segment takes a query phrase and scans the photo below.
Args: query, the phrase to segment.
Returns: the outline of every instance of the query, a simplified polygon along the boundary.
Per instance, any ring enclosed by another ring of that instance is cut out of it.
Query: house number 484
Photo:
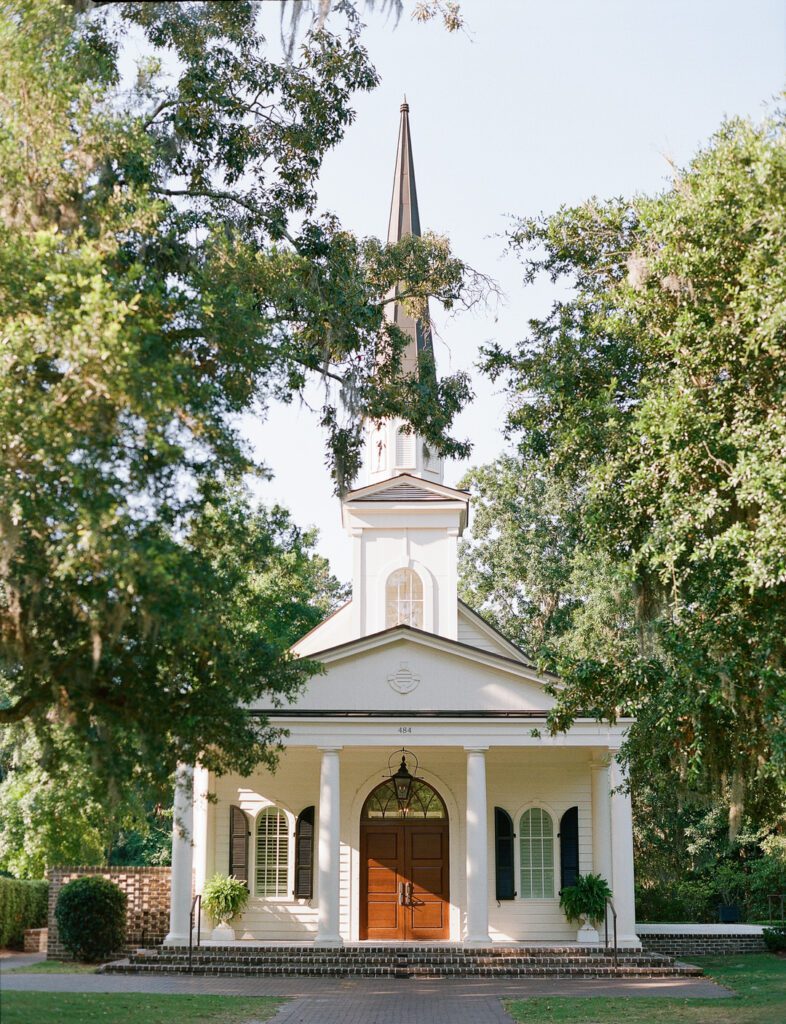
[[[412,734],[412,727],[408,726],[400,726],[398,729],[399,734]]]

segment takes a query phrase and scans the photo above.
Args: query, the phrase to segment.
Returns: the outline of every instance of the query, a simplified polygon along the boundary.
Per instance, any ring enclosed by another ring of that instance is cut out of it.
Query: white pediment
[[[545,688],[548,681],[527,664],[519,660],[405,627],[396,628],[312,654],[325,667],[325,673],[312,678],[299,697],[288,705],[301,711],[386,711],[489,712],[548,711],[555,701]]]

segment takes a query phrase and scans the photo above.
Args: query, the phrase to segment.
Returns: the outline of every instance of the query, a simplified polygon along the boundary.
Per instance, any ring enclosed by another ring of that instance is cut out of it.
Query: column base
[[[163,946],[179,946],[188,945],[189,941],[189,937],[187,933],[180,934],[172,932],[169,932],[163,941]]]
[[[339,935],[332,935],[321,936],[318,934],[314,941],[314,945],[318,947],[334,947],[343,946],[344,942],[343,938]]]
[[[479,936],[467,936],[463,941],[463,945],[468,946],[472,946],[483,947],[492,945],[493,941],[489,935],[483,935]]]

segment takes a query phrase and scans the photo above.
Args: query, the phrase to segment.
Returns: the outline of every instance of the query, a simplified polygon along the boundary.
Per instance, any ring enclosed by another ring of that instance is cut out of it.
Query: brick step
[[[218,946],[208,945],[194,946],[193,950],[201,955],[222,959],[229,955],[256,955],[287,954],[301,958],[324,955],[327,951],[333,956],[348,957],[375,955],[388,957],[404,955],[408,957],[426,954],[432,956],[455,956],[466,957],[512,955],[582,956],[593,955],[610,955],[610,950],[602,945],[526,945],[463,946],[446,944],[442,945],[345,945],[334,947],[318,946],[311,943],[299,945],[244,945]],[[190,947],[186,946],[158,946],[148,948],[145,953],[159,955],[187,955]],[[621,950],[619,955],[624,955],[629,951]]]
[[[205,976],[339,976],[448,978],[453,977],[660,977],[701,976],[701,970],[690,965],[676,964],[657,966],[566,964],[527,966],[507,965],[475,966],[466,964],[457,966],[432,964],[428,965],[409,964],[403,965],[361,965],[347,964],[322,966],[301,964],[271,965],[196,965],[190,971],[187,965],[173,964],[116,962],[103,968],[103,973],[120,974],[163,974],[167,975],[187,973]]]
[[[341,958],[328,955],[308,958],[267,956],[252,957],[240,956],[219,958],[207,957],[194,954],[191,964],[203,966],[282,966],[304,964],[310,966],[398,966],[402,960],[411,966],[473,966],[477,967],[494,966],[552,966],[556,965],[583,966],[603,966],[611,963],[611,956],[583,957],[506,956],[498,957],[475,957],[471,958],[422,956],[401,958],[395,957],[369,957]],[[617,958],[619,963],[626,966],[651,967],[670,966],[672,958],[644,955],[622,955]],[[134,955],[129,958],[129,963],[146,965],[155,964],[174,966],[188,964],[188,956],[161,956],[155,957]]]

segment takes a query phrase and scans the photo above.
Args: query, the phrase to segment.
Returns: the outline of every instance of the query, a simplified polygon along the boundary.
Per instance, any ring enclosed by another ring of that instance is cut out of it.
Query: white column
[[[322,945],[339,945],[343,942],[339,930],[340,898],[340,761],[339,756],[340,746],[318,748],[322,751],[320,781],[318,839],[318,927],[316,943]]]
[[[179,945],[189,942],[189,924],[192,894],[193,840],[193,766],[180,764],[177,769],[174,802],[170,904],[170,930],[164,941],[165,945]]]
[[[611,796],[612,874],[614,906],[617,911],[618,940],[620,944],[631,946],[639,946],[639,940],[635,930],[635,903],[632,816],[630,792],[620,792],[618,788],[625,784],[626,780],[622,767],[615,755],[611,762],[610,768]]]
[[[592,787],[592,871],[606,879],[609,885],[613,889],[611,841],[611,799],[608,757],[590,761]]]
[[[465,747],[467,754],[466,854],[467,920],[466,943],[486,945],[491,942],[488,930],[488,826],[485,755],[487,747]]]

